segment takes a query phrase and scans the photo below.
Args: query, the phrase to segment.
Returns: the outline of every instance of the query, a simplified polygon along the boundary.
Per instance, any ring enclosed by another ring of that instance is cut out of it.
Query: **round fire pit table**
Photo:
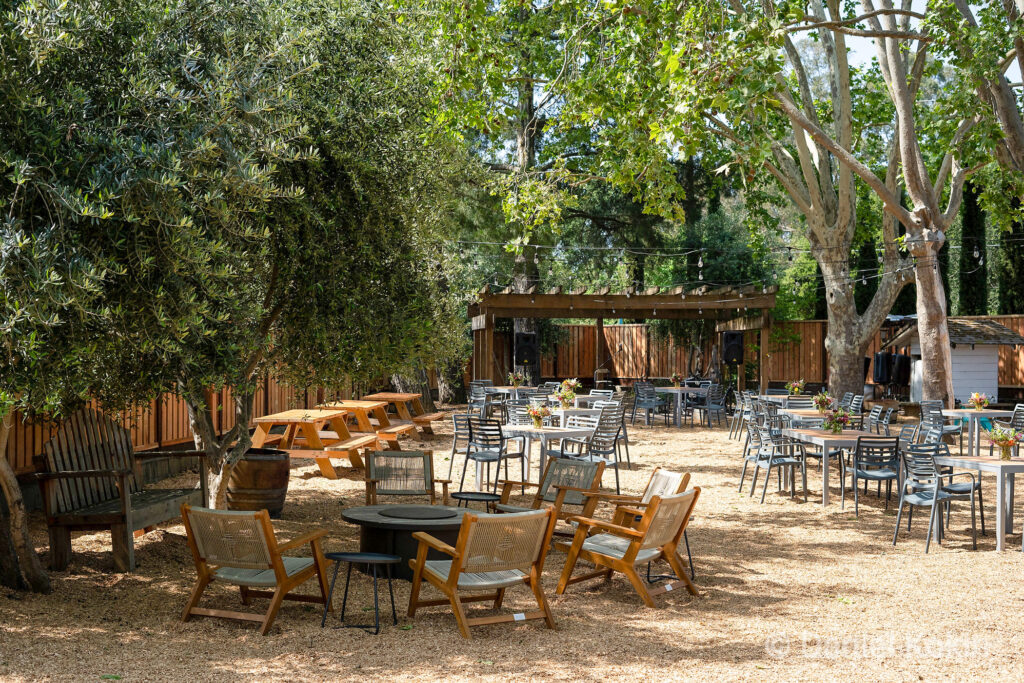
[[[348,508],[342,511],[342,519],[360,527],[360,552],[397,555],[402,559],[393,570],[393,576],[411,581],[413,574],[407,561],[415,558],[420,543],[411,536],[418,531],[426,532],[453,547],[456,543],[465,509],[439,505],[374,505]],[[427,558],[433,560],[449,560],[449,556],[430,549]]]

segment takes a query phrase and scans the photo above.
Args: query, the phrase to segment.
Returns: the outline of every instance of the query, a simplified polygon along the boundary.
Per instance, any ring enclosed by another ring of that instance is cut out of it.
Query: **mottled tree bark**
[[[49,593],[51,589],[49,577],[43,567],[31,541],[28,528],[28,518],[23,497],[14,470],[6,458],[6,449],[12,423],[11,412],[6,412],[0,419],[0,492],[6,507],[6,514],[0,516],[0,523],[3,527],[0,536],[0,583],[10,588],[21,589],[27,587],[34,592]]]

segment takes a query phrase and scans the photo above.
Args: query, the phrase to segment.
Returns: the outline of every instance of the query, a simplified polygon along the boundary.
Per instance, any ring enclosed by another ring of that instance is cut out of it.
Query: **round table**
[[[413,574],[408,564],[408,560],[415,558],[420,543],[412,537],[415,532],[423,531],[450,545],[455,546],[466,509],[448,506],[434,505],[374,505],[348,508],[342,511],[342,517],[345,521],[360,526],[360,552],[396,555],[402,559],[393,570],[394,577],[411,581]],[[428,560],[451,560],[450,556],[429,549]],[[429,515],[435,518],[416,518],[420,515]],[[441,514],[447,515],[443,517],[436,517]]]

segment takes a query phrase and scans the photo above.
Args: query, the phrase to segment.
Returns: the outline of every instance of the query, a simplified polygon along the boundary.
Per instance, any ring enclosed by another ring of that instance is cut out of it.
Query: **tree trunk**
[[[916,244],[912,251],[917,258],[915,269],[917,284],[917,317],[923,369],[922,391],[924,400],[942,400],[946,406],[951,408],[953,403],[952,369],[949,334],[945,306],[945,294],[937,262],[937,253],[942,243],[929,242]]]
[[[236,391],[233,395],[235,418],[235,425],[226,433],[218,435],[214,425],[209,396],[200,399],[193,396],[185,398],[196,447],[207,454],[208,468],[208,507],[223,510],[226,506],[226,488],[234,465],[251,446],[252,442],[248,427],[252,414],[254,393],[247,394]]]
[[[417,393],[421,394],[421,404],[426,412],[434,412],[436,408],[433,399],[429,382],[429,375],[426,370],[422,368],[418,368],[415,372],[415,376],[409,377],[397,374],[392,375],[391,382],[397,392],[404,393]]]
[[[0,523],[4,524],[5,530],[0,536],[0,553],[5,556],[0,562],[0,582],[9,588],[23,589],[27,586],[32,592],[49,593],[51,589],[50,580],[42,565],[31,541],[28,529],[28,518],[21,490],[14,471],[6,457],[6,449],[13,418],[8,410],[0,419],[0,492],[6,505],[6,514],[0,517]]]

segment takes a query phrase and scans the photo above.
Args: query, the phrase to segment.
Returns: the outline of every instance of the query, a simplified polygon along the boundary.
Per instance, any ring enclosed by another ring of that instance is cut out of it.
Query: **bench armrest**
[[[129,470],[83,470],[79,471],[57,472],[42,472],[35,475],[38,480],[72,479],[95,478],[105,477],[118,478],[134,474]]]
[[[205,451],[199,450],[191,450],[187,451],[140,451],[133,454],[136,459],[145,459],[154,458],[173,457],[177,458],[186,457],[196,457],[206,459],[207,455]]]
[[[291,550],[313,542],[322,538],[328,534],[328,531],[322,529],[303,534],[300,536],[285,543],[278,545],[278,551],[283,552],[287,550]]]
[[[425,532],[415,532],[411,536],[422,545],[426,545],[440,552],[456,557],[457,553],[456,549],[433,536]]]

